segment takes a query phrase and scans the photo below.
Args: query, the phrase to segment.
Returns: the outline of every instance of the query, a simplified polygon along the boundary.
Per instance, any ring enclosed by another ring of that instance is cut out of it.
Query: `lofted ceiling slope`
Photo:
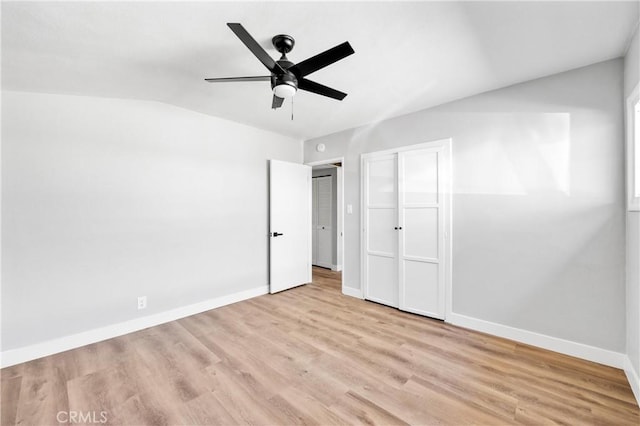
[[[312,138],[445,103],[452,100],[621,56],[638,21],[638,1],[613,2],[398,2],[389,2],[52,2],[2,2],[2,89],[11,90],[153,100],[171,104],[302,139]],[[240,22],[274,58],[278,56],[269,39],[274,35],[283,33],[293,35],[297,44],[288,57],[296,63],[347,40],[357,53],[309,76],[314,80],[349,94],[342,102],[300,91],[294,98],[294,121],[289,102],[278,110],[272,110],[269,82],[208,84],[202,80],[206,77],[266,75],[265,69],[227,27],[226,22]]]

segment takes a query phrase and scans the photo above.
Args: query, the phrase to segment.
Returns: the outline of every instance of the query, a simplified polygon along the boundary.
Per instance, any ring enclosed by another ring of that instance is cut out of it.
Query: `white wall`
[[[2,92],[2,267],[2,350],[5,351],[267,285],[268,184],[267,165],[268,158],[297,162],[302,160],[301,142],[282,136],[164,104],[152,102],[72,96]],[[142,295],[148,296],[148,309],[138,312],[135,299]]]
[[[635,388],[636,396],[640,402],[640,344],[640,212],[633,212],[627,211],[627,230],[626,234],[627,242],[627,278],[626,297],[627,301],[626,340],[627,353],[635,375]],[[640,81],[639,73],[640,63],[640,49],[639,32],[637,28],[624,61],[624,93],[625,105],[627,98]]]
[[[466,316],[616,352],[625,352],[624,227],[622,101],[622,60],[618,59],[483,94],[441,106],[305,142],[305,162],[345,156],[345,205],[353,205],[353,214],[345,216],[345,286],[360,288],[360,191],[360,154],[451,137],[453,141],[453,311]],[[326,145],[325,153],[316,152],[315,145],[321,142]]]

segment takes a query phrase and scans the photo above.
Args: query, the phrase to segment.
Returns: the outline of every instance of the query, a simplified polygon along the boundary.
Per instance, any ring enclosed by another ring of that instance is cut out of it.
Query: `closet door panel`
[[[419,314],[444,319],[444,279],[443,266],[441,262],[444,251],[444,224],[441,212],[441,186],[439,181],[440,155],[440,148],[429,148],[402,152],[398,154],[399,190],[399,209],[401,232],[399,238],[399,305],[400,309]]]
[[[439,240],[438,217],[438,208],[426,208],[410,208],[404,209],[404,240],[403,253],[405,257],[417,258],[423,260],[438,260]]]
[[[403,178],[403,191],[404,203],[407,205],[424,204],[431,204],[438,203],[438,156],[437,152],[423,150],[419,150],[414,152],[404,153],[403,158],[404,167]]]
[[[374,159],[368,162],[368,187],[367,200],[369,206],[385,206],[395,208],[397,203],[396,180],[396,161],[394,156],[387,156],[386,158]]]
[[[398,287],[398,266],[397,261],[398,247],[397,224],[397,178],[396,155],[392,154],[366,159],[363,163],[363,187],[364,201],[363,210],[364,232],[362,241],[363,247],[364,298],[394,307],[398,307],[399,292]]]
[[[378,208],[376,209],[369,209],[368,214],[368,222],[370,225],[367,234],[367,243],[369,252],[391,257],[395,257],[397,249],[397,231],[393,230],[396,225],[396,213],[395,209],[389,208]]]
[[[394,307],[398,307],[398,289],[396,269],[397,270],[395,257],[371,256],[367,271],[369,292],[366,299]]]
[[[436,285],[426,285],[429,283],[435,283],[439,282],[439,265],[436,263],[423,262],[417,261],[403,260],[403,271],[406,281],[415,284],[406,286],[404,296],[405,300],[405,304],[402,309],[418,313],[434,315],[439,312],[440,288]]]

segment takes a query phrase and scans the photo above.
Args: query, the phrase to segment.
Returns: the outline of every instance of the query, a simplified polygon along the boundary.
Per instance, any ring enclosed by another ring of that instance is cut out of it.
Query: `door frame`
[[[446,163],[448,171],[444,177],[443,192],[445,199],[444,203],[445,211],[444,215],[445,223],[445,243],[444,256],[446,264],[445,267],[445,283],[444,287],[445,295],[445,321],[451,316],[453,303],[452,280],[453,258],[452,254],[453,226],[452,213],[453,177],[452,138],[446,138],[418,144],[404,146],[383,150],[361,154],[360,159],[360,226],[361,230],[360,241],[360,271],[362,282],[362,297],[366,298],[368,291],[368,283],[364,280],[365,274],[365,262],[366,250],[365,231],[364,227],[365,221],[365,196],[364,192],[365,184],[365,160],[380,155],[395,154],[401,152],[429,148],[443,147],[446,154]]]
[[[344,175],[346,167],[345,164],[344,157],[338,157],[329,159],[303,163],[306,165],[311,166],[326,165],[340,162],[342,166],[337,168],[336,179],[336,197],[337,203],[336,207],[337,211],[335,235],[337,243],[337,270],[342,271],[341,280],[341,286],[343,294],[345,290],[345,282],[344,277],[346,266],[344,260],[344,243],[345,239],[344,228],[345,211],[344,198]]]

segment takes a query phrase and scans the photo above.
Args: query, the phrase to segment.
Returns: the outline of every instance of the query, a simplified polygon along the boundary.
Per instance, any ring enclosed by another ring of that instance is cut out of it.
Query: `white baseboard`
[[[624,367],[626,355],[622,353],[612,351],[554,337],[478,319],[455,313],[451,313],[445,321],[454,325],[486,333],[568,355],[621,369]]]
[[[361,299],[363,299],[363,295],[362,290],[349,287],[343,285],[342,288],[342,293],[345,295]]]
[[[0,368],[2,368],[54,354],[123,335],[186,317],[251,298],[269,293],[268,285],[259,287],[211,299],[190,305],[111,325],[19,348],[0,352]]]
[[[331,266],[331,269],[334,271],[342,271],[342,265],[335,265],[335,264]]]
[[[624,370],[634,395],[639,405],[640,405],[640,379],[639,372],[635,371],[631,361],[627,355],[624,362]]]

